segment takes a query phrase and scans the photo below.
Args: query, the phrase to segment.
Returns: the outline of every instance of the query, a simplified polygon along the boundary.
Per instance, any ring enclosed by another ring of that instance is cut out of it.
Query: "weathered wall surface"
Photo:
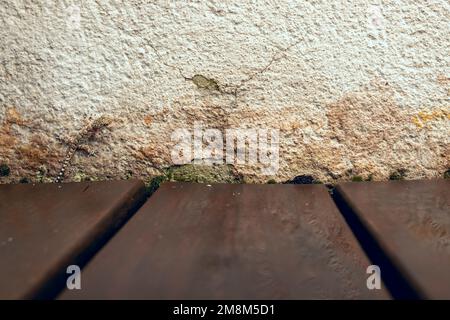
[[[251,4],[246,1],[38,1],[1,0],[0,7],[0,163],[8,166],[11,174],[0,178],[0,182],[18,181],[22,178],[45,181],[55,176],[67,151],[69,138],[76,136],[92,117],[108,116],[113,122],[87,144],[89,151],[77,151],[67,173],[67,179],[146,177],[158,174],[158,169],[171,165],[172,133],[178,128],[192,128],[194,121],[201,121],[206,128],[275,128],[280,130],[280,169],[275,176],[262,176],[257,165],[241,165],[236,168],[249,181],[264,182],[271,178],[281,181],[300,174],[310,175],[325,182],[359,176],[385,180],[393,171],[406,169],[406,178],[438,177],[450,167],[449,135],[450,131],[450,6],[447,0],[257,1]]]

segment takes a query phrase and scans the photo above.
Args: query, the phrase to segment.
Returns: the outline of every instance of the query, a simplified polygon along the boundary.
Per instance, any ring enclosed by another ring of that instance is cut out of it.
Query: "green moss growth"
[[[163,175],[159,176],[157,176],[152,179],[151,180],[148,184],[147,187],[147,191],[148,195],[150,195],[154,193],[160,186],[162,183],[168,181],[168,180],[167,176]]]
[[[205,183],[211,184],[214,183],[244,183],[242,176],[236,172],[233,166],[229,165],[202,165],[186,164],[188,165],[173,166],[164,170],[163,174],[152,178],[147,185],[147,190],[150,195],[155,192],[163,182],[169,181],[174,182],[182,182]]]
[[[362,176],[356,175],[357,176],[353,176],[351,180],[354,182],[363,182],[364,180]]]
[[[125,179],[128,180],[133,178],[133,172],[131,170],[127,170],[125,174]]]
[[[0,164],[0,177],[5,177],[10,175],[10,169],[8,165],[6,164]]]
[[[39,167],[37,173],[36,171],[35,181],[39,183],[49,183],[53,182],[53,180],[52,178],[48,176],[48,171],[45,165],[43,165]]]
[[[229,165],[202,165],[186,164],[188,165],[177,166],[173,166],[166,170],[166,175],[169,181],[185,182],[208,183],[242,183],[243,181],[242,177],[236,172],[233,166]]]
[[[40,166],[37,172],[36,173],[36,178],[37,182],[42,183],[44,181],[47,171],[45,166]]]
[[[267,184],[276,184],[277,182],[273,179],[271,179],[267,181]]]
[[[94,177],[90,176],[89,176],[83,172],[78,172],[73,176],[72,181],[74,182],[78,182],[93,181],[97,181],[98,179]]]
[[[445,171],[443,177],[444,175],[444,179],[450,179],[450,169],[446,170],[448,171]]]
[[[389,179],[390,180],[404,180],[406,176],[407,170],[405,169],[399,169],[390,174]]]

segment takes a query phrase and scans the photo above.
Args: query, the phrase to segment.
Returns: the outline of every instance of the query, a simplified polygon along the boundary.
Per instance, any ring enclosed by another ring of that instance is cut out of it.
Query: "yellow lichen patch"
[[[423,128],[430,122],[448,120],[450,120],[450,107],[446,109],[439,109],[427,111],[421,111],[412,117],[412,122],[419,128]]]

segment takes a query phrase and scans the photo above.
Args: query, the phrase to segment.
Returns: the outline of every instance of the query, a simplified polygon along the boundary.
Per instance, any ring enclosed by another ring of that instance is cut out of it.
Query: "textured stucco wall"
[[[194,121],[201,121],[205,127],[222,129],[239,127],[280,129],[280,168],[276,176],[261,176],[257,165],[243,165],[236,168],[249,181],[264,182],[271,178],[281,181],[300,174],[311,175],[323,181],[349,179],[355,175],[385,180],[395,170],[406,169],[406,178],[437,177],[449,168],[450,162],[450,6],[447,0],[264,1],[156,1],[26,1],[0,0],[0,162],[9,165],[10,176],[0,178],[0,182],[13,182],[25,177],[32,180],[55,176],[66,153],[68,139],[76,135],[88,122],[88,117],[109,116],[113,121],[109,128],[100,132],[89,144],[89,153],[78,151],[71,164],[66,180],[88,177],[103,178],[147,177],[158,174],[158,169],[171,165],[170,151],[174,144],[169,137],[176,128],[192,128]]]

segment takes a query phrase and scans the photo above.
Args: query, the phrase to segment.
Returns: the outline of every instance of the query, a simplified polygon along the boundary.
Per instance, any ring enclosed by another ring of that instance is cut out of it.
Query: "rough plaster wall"
[[[67,139],[77,134],[91,116],[107,115],[114,120],[110,128],[99,133],[90,144],[92,153],[76,152],[67,180],[83,175],[98,178],[123,178],[130,175],[146,177],[159,173],[157,168],[170,166],[171,134],[176,128],[192,128],[193,121],[202,121],[205,127],[221,129],[239,127],[280,129],[280,169],[275,177],[261,176],[257,166],[238,166],[238,170],[250,181],[284,180],[299,174],[309,174],[323,181],[351,178],[353,174],[385,180],[396,169],[407,169],[407,178],[436,177],[448,169],[450,161],[449,139],[450,127],[450,6],[447,0],[414,1],[410,0],[302,1],[189,1],[26,1],[0,0],[0,161],[11,167],[11,176],[1,178],[0,182],[12,182],[24,177],[34,180],[46,170],[48,176],[55,176],[67,149]],[[196,75],[202,75],[215,85],[206,88],[192,79]]]

